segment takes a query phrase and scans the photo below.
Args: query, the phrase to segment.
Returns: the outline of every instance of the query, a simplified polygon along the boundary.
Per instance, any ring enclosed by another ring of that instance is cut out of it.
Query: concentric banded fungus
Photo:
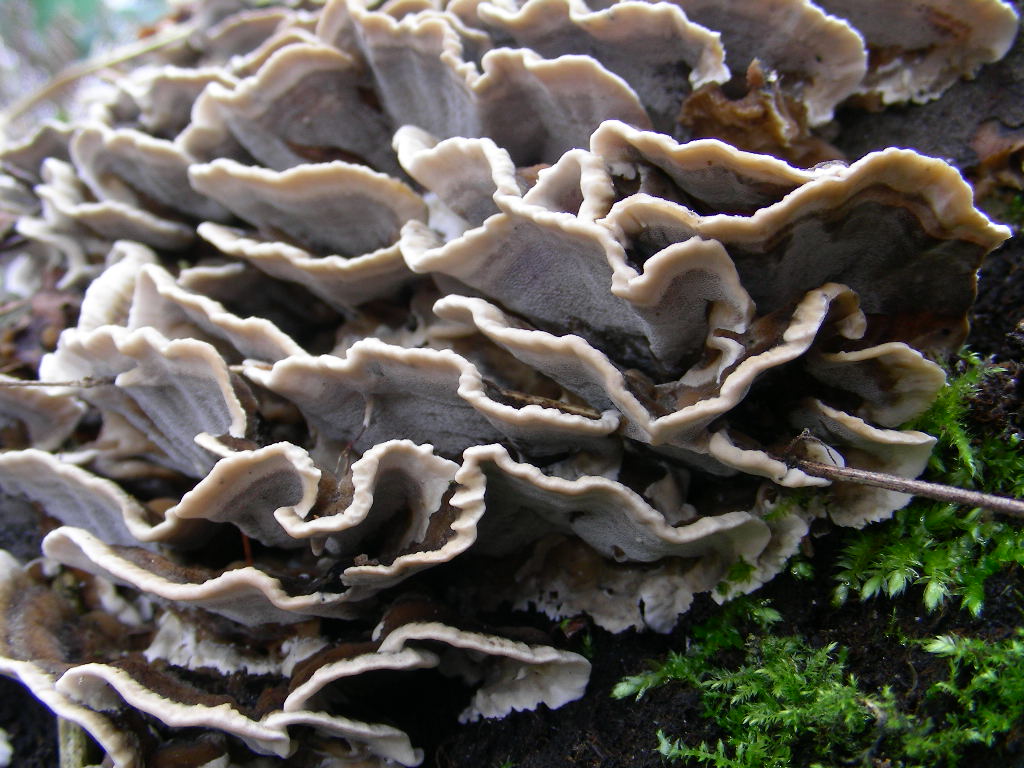
[[[396,244],[401,226],[408,221],[426,218],[426,206],[410,188],[397,180],[361,166],[338,162],[296,166],[280,173],[242,166],[229,160],[219,160],[209,165],[194,166],[190,177],[195,188],[224,203],[231,210],[254,225],[261,235],[246,237],[229,228],[207,223],[200,228],[200,234],[229,255],[238,255],[275,277],[300,283],[332,305],[342,308],[359,304],[381,295],[391,295],[412,277]]]
[[[66,123],[51,121],[46,121],[28,138],[20,142],[5,143],[0,149],[0,160],[5,168],[13,169],[19,177],[26,177],[36,181],[40,180],[40,169],[44,160],[51,158],[65,161],[69,159],[68,145],[73,131],[72,127]]]
[[[137,124],[150,135],[171,140],[189,124],[192,105],[206,86],[214,81],[226,86],[233,84],[234,78],[217,66],[195,68],[195,69],[168,65],[163,67],[141,68],[117,84],[131,96],[138,108]]]
[[[52,394],[36,389],[17,387],[19,380],[5,375],[0,375],[0,428],[4,444],[9,447],[32,447],[44,450],[55,450],[60,447],[75,429],[85,410],[82,403],[68,394]]]
[[[851,2],[847,0],[814,0],[828,12],[846,18],[862,35],[869,51],[869,72],[859,89],[863,93],[878,94],[884,103],[912,100],[923,101],[935,98],[960,77],[973,74],[980,65],[1001,59],[1009,49],[1017,32],[1018,20],[1012,6],[1008,2],[985,0],[936,0],[888,5],[884,9],[876,2]]]
[[[0,550],[0,609],[3,617],[0,623],[0,672],[19,680],[59,716],[77,724],[89,732],[116,766],[138,766],[138,753],[132,733],[118,728],[106,715],[84,706],[56,691],[54,682],[68,667],[63,646],[57,634],[71,612],[46,585],[38,583],[24,572],[20,564],[5,551]]]
[[[390,134],[386,119],[373,105],[360,67],[352,56],[329,46],[291,45],[278,51],[262,66],[257,74],[240,82],[232,89],[211,85],[204,91],[202,108],[197,102],[195,115],[210,125],[194,124],[185,133],[201,128],[207,132],[217,131],[231,136],[260,163],[272,169],[283,170],[311,159],[338,159],[359,162],[381,172],[394,172],[398,169],[384,143]],[[318,115],[316,120],[303,119],[312,114]]]
[[[25,294],[54,282],[84,292],[79,315],[38,367],[45,389],[0,388],[0,415],[15,422],[0,458],[0,488],[40,511],[48,567],[24,567],[0,552],[0,671],[20,678],[58,713],[90,730],[117,768],[154,764],[263,766],[259,754],[325,767],[416,765],[424,760],[387,697],[400,690],[412,710],[439,685],[469,720],[581,696],[590,664],[543,639],[487,628],[496,615],[509,626],[520,608],[563,619],[585,613],[602,628],[670,630],[701,591],[720,599],[756,588],[781,570],[816,517],[855,527],[889,516],[906,496],[813,478],[783,460],[795,437],[819,460],[916,477],[926,464],[934,438],[898,427],[926,409],[945,378],[930,358],[962,343],[979,261],[1009,235],[973,208],[970,189],[946,163],[896,149],[805,170],[710,139],[687,142],[695,114],[720,137],[747,104],[730,98],[750,75],[769,96],[757,119],[774,121],[783,109],[798,133],[827,122],[844,98],[925,99],[1007,48],[1009,9],[999,0],[904,2],[889,5],[804,0],[635,2],[424,0],[331,0],[313,12],[209,2],[182,17],[184,35],[123,76],[81,125],[44,127],[29,142],[0,149],[2,223],[21,236],[5,259],[5,287]],[[182,728],[207,730],[188,759],[171,756]],[[81,601],[61,597],[59,564],[81,579]],[[894,44],[889,34],[914,17],[929,21]]]
[[[85,398],[97,408],[117,414],[160,448],[168,465],[190,476],[202,477],[214,464],[208,453],[194,444],[193,438],[200,433],[223,434],[245,437],[247,416],[233,388],[227,365],[211,345],[192,339],[169,340],[153,328],[147,327],[132,331],[118,326],[103,326],[86,334],[71,328],[63,333],[58,351],[44,360],[39,372],[45,379],[53,381],[95,380],[108,383],[85,390]]]
[[[623,1],[611,9],[592,12],[582,3],[572,3],[568,0],[529,0],[513,14],[491,3],[482,3],[477,10],[480,18],[498,37],[507,36],[520,46],[529,48],[552,59],[567,51],[585,53],[622,78],[634,89],[649,111],[655,128],[671,129],[683,98],[693,89],[709,83],[728,81],[728,70],[724,64],[724,52],[718,37],[707,29],[689,21],[685,13],[673,5]],[[659,73],[668,70],[677,72],[674,87],[667,88]]]
[[[110,129],[100,123],[81,127],[71,141],[70,150],[73,162],[89,188],[101,200],[112,199],[141,209],[155,204],[171,211],[204,219],[220,220],[227,215],[225,209],[215,201],[192,190],[188,180],[188,167],[194,161],[172,142],[161,140],[131,129]]]
[[[44,218],[63,224],[63,228],[71,228],[77,225],[107,240],[131,240],[166,249],[179,249],[188,245],[194,238],[194,231],[179,222],[160,217],[150,212],[117,200],[96,201],[91,198],[71,165],[55,159],[44,161],[42,172],[44,183],[36,187],[36,193],[43,204]]]
[[[448,350],[406,349],[367,338],[352,346],[343,360],[329,356],[289,358],[279,363],[269,372],[255,366],[246,367],[246,377],[297,404],[320,439],[339,446],[349,444],[360,453],[377,443],[406,436],[417,442],[433,442],[442,455],[456,455],[471,445],[507,439],[523,445],[523,450],[549,455],[586,445],[611,433],[619,424],[616,413],[584,415],[530,403],[521,406],[502,403],[500,392],[491,397],[488,384],[473,364]]]
[[[778,73],[786,90],[797,95],[811,125],[818,125],[831,119],[833,108],[854,90],[864,73],[866,65],[863,44],[857,32],[842,20],[822,12],[818,6],[808,0],[773,0],[769,2],[749,3],[738,0],[678,0],[678,4],[694,21],[721,32],[727,55],[727,62],[735,76],[741,76],[755,58],[769,69]]]
[[[345,740],[351,757],[331,765],[362,765],[376,757],[378,765],[418,765],[424,757],[398,728],[329,712],[340,701],[367,713],[375,708],[373,690],[398,670],[447,669],[481,686],[462,718],[495,717],[543,703],[556,707],[581,695],[590,664],[577,655],[462,629],[437,620],[429,606],[401,605],[389,611],[371,637],[326,648],[324,639],[285,630],[251,638],[265,643],[263,658],[232,653],[228,638],[209,625],[187,624],[173,617],[161,623],[186,631],[194,638],[187,658],[181,646],[168,648],[165,639],[158,638],[143,652],[129,649],[124,642],[127,626],[112,617],[104,626],[90,630],[70,606],[18,566],[6,553],[0,553],[0,601],[5,615],[0,651],[4,672],[18,676],[59,713],[91,731],[117,765],[142,766],[146,744],[138,736],[119,733],[127,707],[170,728],[211,728],[234,736],[258,754],[288,756],[299,750],[313,758],[325,748],[321,737]],[[225,692],[224,676],[251,666],[261,671],[268,684],[258,701],[241,692]],[[312,726],[315,735],[298,740],[292,726]],[[61,639],[77,636],[81,642],[75,649]],[[174,662],[162,661],[169,651]]]

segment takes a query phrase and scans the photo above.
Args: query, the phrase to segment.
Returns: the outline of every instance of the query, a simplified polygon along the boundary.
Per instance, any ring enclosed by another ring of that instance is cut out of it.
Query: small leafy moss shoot
[[[983,638],[946,634],[918,639],[901,636],[900,643],[948,661],[947,675],[937,674],[911,709],[901,702],[889,686],[866,692],[846,667],[847,651],[835,643],[815,645],[799,635],[777,636],[770,630],[783,619],[768,601],[742,596],[730,602],[710,620],[692,628],[685,653],[673,653],[646,672],[622,679],[611,692],[614,698],[642,697],[650,689],[672,683],[697,690],[703,710],[720,737],[697,743],[669,730],[658,730],[656,748],[669,761],[716,768],[838,768],[843,765],[897,768],[956,768],[973,764],[963,750],[1009,742],[1024,728],[1024,627]],[[948,504],[917,500],[889,521],[849,535],[840,558],[834,604],[883,596],[923,604],[928,614],[959,607],[975,618],[984,611],[986,582],[997,573],[1024,563],[1024,535],[1018,526],[978,509],[964,510]],[[935,435],[940,439],[928,472],[930,479],[962,487],[1015,496],[1024,495],[1024,459],[1018,434],[974,436],[967,426],[970,401],[986,378],[999,372],[972,353],[963,353],[955,365],[949,383],[931,409],[909,426]],[[810,576],[810,562],[799,558],[790,571],[796,579]]]
[[[695,687],[701,692],[705,716],[714,720],[724,735],[714,745],[703,742],[692,746],[658,731],[658,749],[664,757],[723,768],[789,768],[799,742],[816,743],[819,756],[837,765],[856,755],[863,740],[872,741],[876,723],[892,705],[891,696],[868,698],[861,694],[854,679],[843,673],[843,652],[832,644],[813,650],[797,637],[744,634],[743,628],[764,630],[782,618],[767,602],[741,598],[729,604],[720,615],[693,629],[693,642],[686,654],[671,654],[665,662],[645,673],[624,679],[613,690],[614,697],[642,696],[648,689],[672,681]],[[744,661],[735,668],[715,664],[723,652],[743,648]]]
[[[953,505],[919,499],[895,513],[892,520],[852,534],[840,557],[834,600],[838,605],[857,594],[862,600],[881,594],[894,598],[912,585],[920,585],[925,607],[932,612],[952,596],[960,600],[960,606],[979,616],[983,608],[985,583],[994,574],[1010,566],[1024,564],[1024,532],[1018,526],[979,509],[965,511]],[[930,409],[907,427],[935,435],[939,441],[928,468],[928,477],[953,486],[1018,497],[1024,496],[1024,452],[1019,434],[1005,434],[976,438],[967,428],[968,403],[986,378],[1000,372],[999,368],[988,366],[975,354],[963,353],[947,385]]]

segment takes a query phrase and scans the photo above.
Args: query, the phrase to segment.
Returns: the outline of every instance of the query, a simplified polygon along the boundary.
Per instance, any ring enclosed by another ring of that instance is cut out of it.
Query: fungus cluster
[[[794,441],[819,460],[916,477],[925,467],[934,438],[899,427],[927,408],[945,378],[931,358],[961,344],[980,260],[1010,234],[974,208],[970,188],[948,164],[900,148],[805,169],[701,135],[756,141],[784,157],[806,154],[840,102],[924,100],[1008,50],[1018,22],[1000,0],[636,2],[420,0],[252,8],[227,0],[185,9],[164,29],[169,41],[116,77],[78,122],[46,125],[26,141],[0,148],[4,288],[34,302],[33,344],[7,342],[19,374],[49,386],[0,386],[7,450],[0,454],[0,489],[38,515],[44,559],[0,553],[0,672],[18,678],[57,713],[89,731],[114,765],[255,766],[271,755],[297,766],[415,766],[423,759],[389,700],[449,679],[465,692],[464,720],[572,701],[584,692],[590,664],[531,628],[509,627],[511,607],[563,619],[584,614],[604,629],[669,631],[700,591],[721,599],[756,588],[781,570],[816,517],[854,527],[885,518],[908,499],[891,491],[830,484],[786,464]]]

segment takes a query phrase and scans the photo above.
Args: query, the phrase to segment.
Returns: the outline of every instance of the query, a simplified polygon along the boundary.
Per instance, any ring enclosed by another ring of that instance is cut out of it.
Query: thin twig
[[[20,298],[8,302],[0,306],[0,316],[6,315],[29,306],[31,299],[27,298]]]
[[[52,387],[68,387],[87,388],[113,384],[113,379],[107,378],[96,378],[86,377],[82,379],[67,381],[48,381],[26,380],[0,381],[0,388]]]
[[[173,34],[124,49],[112,56],[95,61],[86,61],[73,64],[65,68],[36,91],[19,100],[8,109],[0,114],[0,130],[24,114],[37,104],[54,97],[71,84],[84,77],[120,64],[154,51],[173,43],[186,39],[193,31],[192,27],[187,27]]]
[[[925,481],[909,479],[890,474],[847,467],[840,467],[791,456],[783,459],[788,466],[799,469],[809,475],[833,480],[877,487],[946,502],[987,509],[1019,518],[1024,518],[1024,501],[992,494],[971,491],[947,485]]]

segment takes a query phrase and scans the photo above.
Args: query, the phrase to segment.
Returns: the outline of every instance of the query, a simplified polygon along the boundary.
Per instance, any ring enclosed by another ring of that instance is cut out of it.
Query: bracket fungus
[[[298,766],[416,766],[425,758],[405,729],[436,697],[457,700],[465,721],[579,698],[591,665],[535,629],[511,626],[521,609],[559,619],[585,614],[604,629],[670,631],[698,592],[723,600],[758,587],[780,571],[816,518],[856,527],[888,517],[908,496],[815,478],[783,460],[798,435],[817,460],[915,477],[925,468],[934,438],[899,427],[926,409],[945,380],[933,358],[962,344],[980,261],[1010,235],[974,207],[970,188],[949,164],[898,148],[806,168],[727,144],[750,71],[804,133],[830,121],[839,103],[927,99],[1007,50],[1014,13],[1003,0],[668,2],[342,0],[255,9],[240,1],[186,5],[173,22],[184,34],[116,75],[78,123],[45,125],[27,141],[0,146],[0,210],[19,234],[0,254],[5,291],[27,297],[57,283],[82,301],[37,367],[0,381],[1,492],[30,502],[38,513],[42,560],[23,563],[0,551],[0,669],[92,735],[112,765],[266,766],[261,754]],[[62,572],[74,574],[74,595],[59,586]],[[770,149],[791,158],[786,137]]]

